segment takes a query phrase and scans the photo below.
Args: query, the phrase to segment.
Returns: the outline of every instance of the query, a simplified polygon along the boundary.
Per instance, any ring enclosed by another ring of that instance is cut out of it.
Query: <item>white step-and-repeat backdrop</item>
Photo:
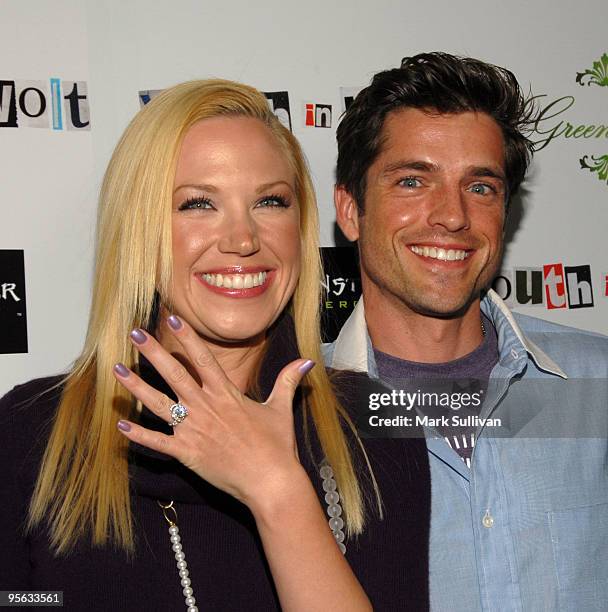
[[[157,2],[138,0],[59,0],[25,3],[20,0],[0,0],[0,395],[18,383],[34,377],[66,371],[82,346],[87,322],[91,283],[96,200],[102,173],[118,137],[133,115],[158,90],[188,79],[222,77],[247,82],[266,92],[277,114],[289,123],[307,153],[316,185],[322,221],[322,244],[329,248],[341,243],[335,229],[332,202],[336,125],[348,99],[379,70],[399,65],[401,57],[432,49],[473,56],[510,68],[537,97],[543,111],[535,130],[538,151],[525,189],[508,227],[509,244],[495,288],[516,310],[568,325],[608,333],[608,43],[608,4],[603,0],[570,3],[479,0],[464,2],[363,1],[285,0],[226,3],[196,0]],[[351,261],[344,261],[345,268],[332,271],[325,279],[328,291],[325,307],[331,315],[346,314],[358,289]],[[345,252],[327,248],[339,263]]]

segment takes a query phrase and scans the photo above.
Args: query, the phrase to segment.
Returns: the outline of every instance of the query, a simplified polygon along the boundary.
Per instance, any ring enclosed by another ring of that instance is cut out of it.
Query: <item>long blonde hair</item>
[[[361,533],[364,523],[364,502],[349,448],[341,426],[341,418],[351,423],[333,394],[320,351],[319,316],[321,267],[318,239],[318,216],[313,187],[305,160],[297,140],[276,118],[263,95],[253,88],[225,80],[189,81],[166,90],[140,111],[126,129],[111,158],[101,189],[97,228],[97,246],[92,305],[85,347],[66,380],[30,506],[29,528],[46,521],[52,544],[57,553],[66,552],[89,531],[94,545],[113,544],[130,552],[134,548],[127,461],[128,442],[116,429],[118,419],[133,418],[135,401],[112,376],[112,366],[119,361],[135,368],[139,356],[127,338],[131,329],[146,326],[150,318],[156,290],[163,301],[169,294],[172,267],[171,202],[178,153],[186,131],[199,120],[220,115],[249,116],[260,120],[271,130],[292,165],[296,176],[296,193],[301,210],[302,270],[291,304],[300,354],[320,364],[306,376],[310,391],[306,400],[324,455],[333,468],[342,498],[348,533]]]

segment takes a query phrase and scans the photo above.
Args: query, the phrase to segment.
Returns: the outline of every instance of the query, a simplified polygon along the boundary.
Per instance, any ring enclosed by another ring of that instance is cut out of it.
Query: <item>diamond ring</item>
[[[188,415],[188,411],[186,407],[182,404],[178,402],[174,404],[170,407],[170,412],[172,420],[168,424],[172,427],[180,423],[185,420]]]

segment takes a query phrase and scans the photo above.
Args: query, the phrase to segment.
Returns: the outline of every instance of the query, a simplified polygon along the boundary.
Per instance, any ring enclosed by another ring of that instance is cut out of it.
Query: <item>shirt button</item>
[[[511,350],[511,356],[514,358],[512,359],[517,359],[518,357],[518,352],[514,349]]]
[[[494,523],[494,519],[490,513],[487,509],[486,512],[482,519],[482,523],[484,527],[489,528],[493,527]]]

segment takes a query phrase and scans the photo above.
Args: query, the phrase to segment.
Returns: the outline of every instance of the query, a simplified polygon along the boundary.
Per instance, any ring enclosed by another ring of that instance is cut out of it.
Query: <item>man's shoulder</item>
[[[543,319],[513,312],[514,319],[527,339],[532,342],[560,365],[570,377],[592,372],[599,375],[602,371],[608,373],[608,336],[600,333],[554,323]]]
[[[532,339],[544,337],[553,342],[560,342],[564,341],[569,342],[576,341],[591,345],[597,345],[600,349],[608,350],[608,336],[600,333],[551,322],[544,319],[513,312],[515,320],[526,336]]]

